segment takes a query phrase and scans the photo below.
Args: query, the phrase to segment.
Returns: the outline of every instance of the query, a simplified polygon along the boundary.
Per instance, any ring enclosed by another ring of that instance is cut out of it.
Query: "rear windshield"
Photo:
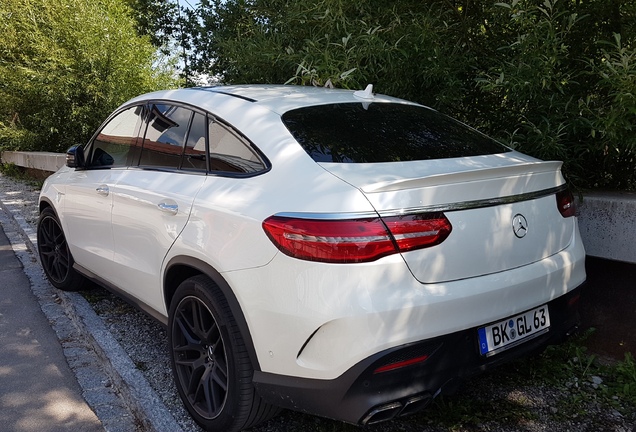
[[[433,110],[419,106],[391,103],[346,103],[306,107],[288,111],[282,117],[284,124],[309,155],[317,162],[360,163],[389,162],[438,159],[475,156],[508,152],[509,148],[465,125]]]

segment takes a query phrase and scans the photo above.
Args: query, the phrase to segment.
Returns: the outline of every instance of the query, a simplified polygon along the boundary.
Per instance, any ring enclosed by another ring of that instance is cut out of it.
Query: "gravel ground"
[[[434,403],[432,407],[420,414],[366,428],[375,432],[403,431],[410,432],[467,431],[518,431],[527,432],[562,431],[597,431],[636,432],[636,408],[627,406],[616,399],[616,409],[603,402],[602,394],[605,390],[602,377],[593,377],[581,381],[574,377],[557,386],[541,386],[529,384],[532,380],[518,378],[519,369],[524,367],[521,362],[470,380],[453,396]],[[137,367],[141,371],[185,432],[200,430],[182,407],[173,382],[169,364],[166,330],[161,325],[115,296],[100,288],[94,288],[84,293],[87,299]],[[252,431],[257,432],[354,431],[362,429],[325,419],[284,410],[280,415]],[[23,181],[17,181],[0,173],[0,191],[12,200],[12,208],[18,208],[22,217],[35,228],[38,216],[37,209],[38,187]],[[444,413],[453,413],[451,425],[444,417]],[[581,388],[585,389],[586,398],[577,398]]]

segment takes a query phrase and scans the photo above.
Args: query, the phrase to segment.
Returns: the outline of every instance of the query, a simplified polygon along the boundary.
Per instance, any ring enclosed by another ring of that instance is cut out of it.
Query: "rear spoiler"
[[[368,193],[388,192],[442,185],[447,185],[511,177],[517,177],[521,180],[525,177],[530,177],[539,174],[547,174],[554,173],[555,177],[553,186],[559,186],[565,183],[560,171],[562,164],[560,161],[539,161],[535,162],[527,162],[513,165],[497,167],[476,169],[472,170],[440,174],[435,174],[427,176],[415,178],[405,178],[379,182],[365,185],[360,188],[363,192]]]

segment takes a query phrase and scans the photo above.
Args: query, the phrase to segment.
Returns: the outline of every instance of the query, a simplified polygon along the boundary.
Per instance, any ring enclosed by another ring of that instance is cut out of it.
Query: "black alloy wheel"
[[[216,418],[221,412],[226,403],[228,388],[228,367],[224,341],[219,327],[212,313],[204,303],[196,297],[189,296],[183,299],[178,306],[173,331],[173,344],[174,360],[178,378],[188,390],[187,398],[189,403],[201,417],[209,419]]]
[[[83,276],[76,272],[73,268],[74,261],[67,244],[66,238],[55,213],[51,208],[46,208],[41,213],[38,221],[37,232],[38,251],[41,263],[47,277],[51,284],[57,288],[67,291],[76,291],[83,288],[85,280]]]
[[[264,402],[256,393],[251,380],[254,371],[242,337],[225,298],[217,286],[205,276],[196,276],[183,281],[176,290],[170,310],[168,339],[174,376],[179,395],[193,418],[207,431],[228,432],[237,431],[253,426],[274,416],[280,409]]]

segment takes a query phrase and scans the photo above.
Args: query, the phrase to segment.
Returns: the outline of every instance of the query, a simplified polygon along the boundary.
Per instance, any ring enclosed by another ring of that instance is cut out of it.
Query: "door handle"
[[[162,202],[158,204],[158,208],[162,211],[170,214],[175,215],[178,213],[178,205],[176,204],[172,204],[164,202]]]
[[[108,196],[109,194],[109,190],[108,186],[104,185],[100,185],[100,186],[96,188],[96,192],[100,195],[104,196]]]

